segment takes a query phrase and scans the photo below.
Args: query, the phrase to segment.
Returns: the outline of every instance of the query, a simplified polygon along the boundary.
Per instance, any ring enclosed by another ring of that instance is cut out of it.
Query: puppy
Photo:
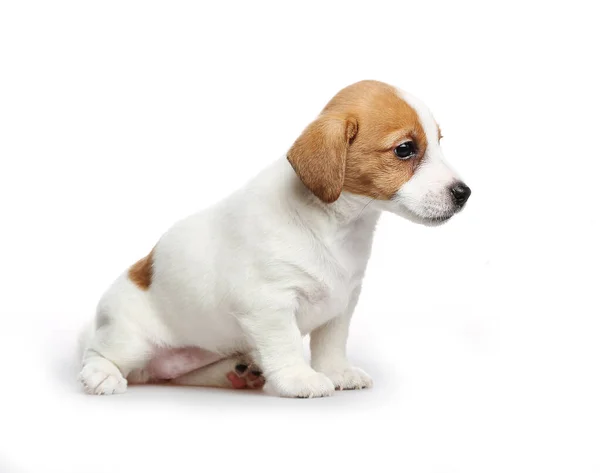
[[[128,383],[167,382],[172,384],[259,389],[265,382],[272,393],[287,397],[318,397],[331,395],[335,389],[361,389],[373,385],[367,373],[349,363],[345,349],[351,317],[359,297],[379,213],[386,210],[422,224],[437,225],[449,219],[465,206],[471,191],[444,162],[439,142],[441,135],[436,121],[421,100],[382,82],[361,81],[340,91],[297,139],[285,157],[278,160],[235,193],[214,206],[176,223],[146,256],[122,274],[101,298],[94,322],[83,338],[81,381],[86,392],[96,394],[124,393]],[[303,357],[302,337],[310,333],[311,365]]]

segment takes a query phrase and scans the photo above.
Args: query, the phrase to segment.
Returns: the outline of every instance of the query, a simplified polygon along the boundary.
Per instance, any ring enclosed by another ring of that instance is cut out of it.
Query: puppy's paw
[[[307,366],[300,366],[285,369],[275,373],[268,378],[266,389],[280,396],[285,397],[304,398],[323,397],[332,395],[335,389],[334,385],[328,377],[321,373],[319,373]]]
[[[331,380],[334,385],[336,390],[349,390],[371,388],[373,384],[371,377],[366,372],[359,368],[346,365],[336,367],[330,367],[321,371]]]
[[[249,363],[245,360],[238,360],[239,362],[235,365],[235,369],[233,371],[229,371],[226,376],[234,389],[242,389],[246,388],[253,389],[257,389],[262,388],[265,383],[265,379],[260,369],[256,366]]]
[[[90,394],[103,395],[117,394],[124,393],[127,387],[127,382],[120,372],[117,367],[107,360],[100,360],[87,363],[83,368],[79,375],[79,379],[86,393]]]

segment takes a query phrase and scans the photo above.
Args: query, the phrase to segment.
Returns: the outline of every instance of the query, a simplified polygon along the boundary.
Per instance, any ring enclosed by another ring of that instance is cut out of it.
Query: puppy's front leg
[[[335,388],[339,390],[368,388],[372,386],[372,380],[369,375],[359,368],[351,366],[346,355],[346,346],[350,321],[360,293],[360,288],[355,291],[346,311],[342,314],[313,331],[310,336],[311,358],[311,364],[315,370],[328,376],[334,384]]]
[[[327,376],[312,369],[305,361],[303,355],[302,337],[293,312],[294,311],[264,311],[240,318],[240,323],[245,332],[254,343],[259,363],[267,382],[266,389],[284,397],[300,397],[305,398],[329,396],[334,392],[334,386],[332,382]]]

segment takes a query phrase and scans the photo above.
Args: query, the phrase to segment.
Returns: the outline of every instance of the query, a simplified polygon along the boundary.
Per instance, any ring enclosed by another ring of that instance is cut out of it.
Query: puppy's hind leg
[[[107,293],[100,302],[94,329],[85,344],[83,352],[82,368],[78,378],[87,393],[101,395],[116,394],[125,392],[127,385],[126,377],[132,370],[144,368],[152,354],[152,347],[139,328],[138,323],[152,318],[153,313],[146,294],[132,284],[128,280],[120,279]]]
[[[198,369],[171,380],[170,384],[193,386],[228,388],[241,389],[255,389],[262,388],[265,382],[262,372],[257,366],[252,364],[247,357],[243,357],[236,356],[227,358]]]
[[[100,395],[117,394],[125,392],[127,385],[126,377],[132,370],[143,368],[151,355],[151,346],[144,340],[130,327],[117,321],[111,321],[110,323],[97,329],[88,348],[83,353],[83,364],[79,379],[87,393]]]

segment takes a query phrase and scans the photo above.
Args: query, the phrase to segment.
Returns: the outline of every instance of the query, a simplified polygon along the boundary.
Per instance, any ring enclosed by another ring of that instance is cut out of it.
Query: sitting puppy
[[[335,389],[359,389],[372,386],[371,377],[348,362],[345,349],[351,317],[358,300],[378,218],[384,209],[423,224],[441,224],[462,209],[471,191],[444,163],[439,141],[440,129],[428,109],[416,98],[389,85],[374,81],[361,81],[340,91],[298,138],[285,157],[273,163],[240,190],[214,206],[176,223],[145,257],[120,276],[101,298],[94,323],[82,339],[83,361],[80,379],[87,393],[102,394],[123,393],[129,383],[163,382],[184,385],[244,388],[258,388],[264,384],[277,395],[288,397],[318,397],[331,395]],[[311,365],[304,360],[302,338],[310,333]]]

